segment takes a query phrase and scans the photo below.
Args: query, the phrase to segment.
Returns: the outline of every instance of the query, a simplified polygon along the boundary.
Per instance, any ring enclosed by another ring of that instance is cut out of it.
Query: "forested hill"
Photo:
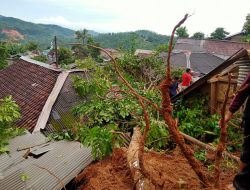
[[[43,46],[49,46],[54,36],[57,36],[59,43],[64,43],[71,42],[75,41],[74,36],[75,31],[73,30],[56,25],[46,24],[37,24],[29,22],[24,21],[16,18],[1,16],[0,14],[0,41],[3,40],[10,39],[24,43],[28,41],[34,41]],[[125,48],[123,49],[131,48],[152,49],[156,48],[159,44],[165,44],[169,38],[169,37],[145,30],[141,30],[133,32],[111,33],[103,34],[105,33],[98,33],[94,31],[87,31],[93,37],[95,42],[99,42],[102,47],[109,48]]]
[[[20,41],[20,42],[33,41],[43,45],[49,45],[51,41],[55,35],[60,39],[63,41],[69,41],[74,38],[74,33],[75,31],[55,25],[40,24],[36,24],[29,22],[24,21],[16,18],[0,16],[0,39],[14,39]]]
[[[132,32],[112,33],[104,34],[100,34],[94,37],[95,41],[100,43],[102,47],[119,48],[127,49],[130,48],[150,49],[154,49],[161,44],[166,44],[169,38],[169,36],[162,35],[146,30],[137,30],[139,31]]]

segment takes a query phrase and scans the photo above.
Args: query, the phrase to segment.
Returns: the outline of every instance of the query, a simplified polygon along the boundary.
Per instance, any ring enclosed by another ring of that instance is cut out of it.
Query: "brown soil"
[[[77,178],[78,189],[91,190],[127,190],[132,189],[132,180],[128,166],[127,168],[126,149],[124,148],[120,149],[117,149],[114,151],[112,156],[106,159],[88,166]],[[164,188],[162,189],[175,190],[179,189],[186,190],[198,190],[202,189],[202,187],[199,179],[191,168],[187,161],[181,153],[179,148],[176,148],[175,151],[170,154],[162,154],[154,152],[148,152],[144,154],[145,158],[145,165],[147,170],[150,171],[150,174],[155,180],[164,181]],[[229,168],[223,169],[221,177],[221,189],[227,189],[226,187],[232,183],[232,180],[236,172],[235,170]],[[209,175],[213,175],[212,171],[211,173],[206,173]]]

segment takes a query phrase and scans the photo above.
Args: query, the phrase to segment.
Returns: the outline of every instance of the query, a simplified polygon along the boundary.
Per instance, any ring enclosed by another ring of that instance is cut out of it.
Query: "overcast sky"
[[[147,29],[161,34],[170,35],[173,28],[184,16],[186,12],[193,15],[184,23],[188,31],[191,36],[194,32],[203,32],[207,36],[218,27],[222,27],[231,34],[233,34],[241,31],[247,15],[250,11],[250,1],[248,0],[188,0],[101,0],[1,0],[0,11],[0,15],[14,17],[33,22],[38,23],[55,24],[76,30],[85,28],[99,32],[120,32],[133,31],[141,29]]]

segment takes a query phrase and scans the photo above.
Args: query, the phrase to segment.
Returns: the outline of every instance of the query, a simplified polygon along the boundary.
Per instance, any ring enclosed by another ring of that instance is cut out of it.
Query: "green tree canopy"
[[[184,26],[185,27],[180,27],[177,29],[175,34],[179,37],[182,38],[188,38],[189,36],[188,32],[186,27]]]
[[[38,44],[35,42],[31,41],[29,42],[25,45],[25,49],[26,49],[30,51],[37,50],[38,48]]]
[[[7,49],[5,44],[1,43],[0,44],[0,69],[2,69],[6,67],[8,63],[7,61],[8,53]]]
[[[26,50],[25,45],[18,43],[7,43],[6,46],[7,50],[9,55],[15,55],[19,53],[24,53]]]
[[[196,32],[196,34],[195,32],[191,38],[194,39],[200,40],[204,39],[205,35],[204,33],[200,32]]]
[[[228,34],[229,36],[229,32],[225,31],[226,30],[222,27],[217,27],[215,31],[211,33],[210,38],[213,39],[221,40],[224,39]]]
[[[250,15],[249,13],[246,17],[246,20],[243,26],[243,27],[242,31],[246,34],[248,34],[246,35],[250,34]]]
[[[87,29],[82,29],[84,30],[79,30],[75,32],[76,39],[81,40],[82,45],[83,44],[86,44],[87,40],[89,36],[88,31]]]
[[[23,132],[23,130],[21,130],[13,128],[13,124],[16,120],[20,118],[20,110],[17,104],[13,101],[11,96],[9,96],[2,99],[0,99],[0,153],[2,153],[8,151],[8,149],[4,146],[8,144],[8,140],[13,137]]]
[[[81,44],[83,45],[74,45],[72,48],[72,49],[74,52],[74,54],[77,58],[82,59],[88,57],[90,54],[93,58],[97,59],[99,59],[98,58],[100,54],[100,50],[98,49],[87,46],[87,44],[91,44],[96,46],[100,46],[100,44],[94,42],[94,39],[88,34],[88,30],[87,29],[83,29],[75,32],[76,39],[81,40]]]
[[[60,65],[68,65],[66,64],[74,63],[74,60],[72,52],[69,48],[61,47],[58,50],[58,61]]]

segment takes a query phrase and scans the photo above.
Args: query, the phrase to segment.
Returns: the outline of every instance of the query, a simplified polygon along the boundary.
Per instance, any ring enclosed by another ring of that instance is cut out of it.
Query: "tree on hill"
[[[37,50],[38,48],[38,44],[35,42],[31,41],[29,42],[25,45],[25,48],[30,51]]]
[[[211,33],[210,38],[213,39],[221,40],[224,39],[228,34],[229,36],[229,32],[225,31],[226,30],[222,27],[217,27],[215,31]]]
[[[243,26],[242,33],[243,31],[246,36],[244,39],[244,41],[248,42],[249,44],[250,40],[250,15],[249,13],[246,17],[246,20]]]
[[[246,34],[250,34],[250,15],[249,13],[246,17],[246,20],[243,26],[243,27],[242,31]]]
[[[205,34],[201,32],[196,32],[196,34],[195,32],[191,38],[194,39],[201,40],[205,38]]]
[[[76,58],[82,59],[88,57],[90,55],[95,59],[97,60],[98,59],[100,54],[100,50],[98,49],[87,46],[87,44],[96,45],[94,46],[98,46],[100,45],[99,43],[95,43],[93,38],[88,34],[88,30],[86,29],[82,29],[84,30],[76,31],[75,33],[76,39],[81,40],[81,44],[76,45],[72,46],[72,50],[74,51],[74,56],[75,54]]]
[[[180,38],[188,38],[189,36],[188,32],[186,27],[184,26],[185,27],[180,27],[176,30],[175,34]]]
[[[75,62],[74,61],[74,60],[72,52],[69,48],[61,47],[58,50],[58,61],[60,65],[67,65]]]
[[[81,40],[82,45],[83,44],[86,44],[87,40],[89,36],[88,31],[87,29],[83,29],[83,30],[76,31],[75,33],[76,39]]]
[[[1,43],[0,44],[0,69],[1,69],[5,68],[8,64],[7,60],[8,54],[8,52],[5,44]]]

